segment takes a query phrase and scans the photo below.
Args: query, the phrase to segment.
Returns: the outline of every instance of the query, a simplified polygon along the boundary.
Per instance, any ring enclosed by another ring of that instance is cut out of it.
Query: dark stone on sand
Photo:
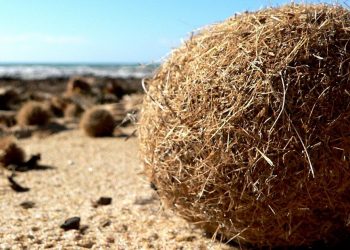
[[[101,197],[97,200],[96,204],[100,206],[109,205],[112,203],[112,198],[110,197]]]
[[[35,203],[31,201],[25,201],[21,203],[20,202],[20,206],[25,209],[29,209],[35,207]]]
[[[72,217],[68,219],[59,227],[66,231],[71,230],[79,230],[80,226],[80,217]]]

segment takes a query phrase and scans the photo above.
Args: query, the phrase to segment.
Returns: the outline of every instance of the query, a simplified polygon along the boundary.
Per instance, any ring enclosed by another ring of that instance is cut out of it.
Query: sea
[[[126,78],[142,78],[152,76],[154,72],[159,65],[155,64],[83,64],[79,63],[73,64],[64,64],[42,63],[36,63],[32,64],[26,63],[11,63],[1,64],[0,62],[0,78],[11,78],[27,80],[40,80],[54,78],[67,78],[73,76],[91,76],[95,77]]]

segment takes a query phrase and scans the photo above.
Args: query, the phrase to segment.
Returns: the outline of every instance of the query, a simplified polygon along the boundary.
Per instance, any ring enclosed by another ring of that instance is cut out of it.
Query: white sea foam
[[[157,65],[148,65],[144,66],[136,65],[71,65],[37,64],[31,65],[25,64],[12,64],[10,65],[0,65],[0,77],[6,77],[22,79],[29,80],[42,79],[62,77],[67,77],[79,75],[80,76],[86,76],[105,77],[118,78],[116,77],[128,78],[132,77],[139,78],[147,77],[152,75]]]

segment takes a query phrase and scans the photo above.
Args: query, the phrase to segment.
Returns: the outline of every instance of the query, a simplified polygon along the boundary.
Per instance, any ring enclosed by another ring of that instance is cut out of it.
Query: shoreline
[[[98,84],[102,85],[106,84],[110,82],[118,85],[127,93],[141,93],[143,90],[141,84],[142,78],[132,77],[126,77],[128,78],[120,77],[114,77],[116,78],[108,77],[100,77],[79,75],[75,75],[70,77],[53,77],[45,79],[23,79],[15,77],[0,77],[0,88],[9,87],[17,88],[21,88],[25,91],[42,91],[52,93],[52,94],[63,93],[66,87],[68,81],[72,78],[76,77],[80,77],[86,79],[93,85]]]

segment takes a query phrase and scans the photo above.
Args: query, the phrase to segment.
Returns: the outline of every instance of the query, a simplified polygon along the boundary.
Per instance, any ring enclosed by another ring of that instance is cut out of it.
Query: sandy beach
[[[14,179],[22,186],[30,189],[26,192],[16,192],[11,188],[7,177],[11,175],[11,171],[0,167],[0,194],[1,198],[0,207],[0,249],[156,249],[232,249],[232,247],[213,240],[201,231],[162,207],[156,191],[152,189],[149,182],[143,174],[143,169],[138,152],[138,136],[124,137],[132,134],[135,130],[135,126],[124,127],[115,137],[91,138],[85,135],[79,128],[77,122],[65,123],[60,119],[56,120],[67,126],[65,129],[53,134],[37,131],[29,136],[18,139],[18,145],[23,148],[27,156],[41,154],[40,166],[45,166],[45,169],[22,172],[16,172]],[[66,231],[60,227],[70,217],[80,217],[80,224],[78,228]],[[101,197],[111,198],[111,203],[107,205],[99,205],[95,202]]]

